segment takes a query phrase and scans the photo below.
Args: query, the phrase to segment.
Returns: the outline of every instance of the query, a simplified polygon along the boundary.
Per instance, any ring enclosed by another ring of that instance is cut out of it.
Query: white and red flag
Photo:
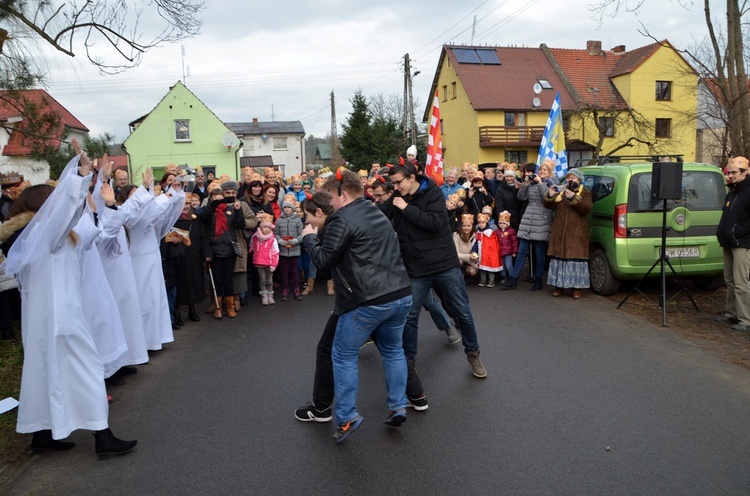
[[[427,156],[425,169],[426,175],[434,179],[439,187],[444,183],[443,170],[443,161],[442,140],[440,126],[440,114],[438,92],[436,91],[434,98],[432,113],[429,126]]]

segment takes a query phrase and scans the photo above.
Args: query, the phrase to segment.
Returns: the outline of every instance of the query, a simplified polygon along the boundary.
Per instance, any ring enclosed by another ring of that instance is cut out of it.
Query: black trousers
[[[320,411],[325,410],[332,406],[335,394],[334,389],[334,382],[332,358],[331,359],[332,346],[339,317],[338,315],[332,313],[327,322],[318,344],[316,354],[316,366],[313,389],[313,402],[316,409]]]
[[[230,256],[228,257],[214,257],[211,262],[212,273],[216,291],[218,296],[234,296],[233,273],[236,256]]]

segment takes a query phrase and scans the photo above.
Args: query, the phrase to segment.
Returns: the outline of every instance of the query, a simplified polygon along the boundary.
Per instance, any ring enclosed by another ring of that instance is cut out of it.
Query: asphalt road
[[[311,398],[315,347],[333,302],[320,287],[302,302],[290,301],[262,308],[256,300],[235,319],[218,322],[207,316],[176,331],[176,341],[158,354],[122,387],[112,388],[110,423],[115,435],[140,441],[133,453],[105,461],[96,460],[92,434],[79,430],[70,437],[78,446],[69,452],[26,457],[21,464],[0,474],[13,480],[0,491],[8,495],[168,495],[369,495],[400,494],[429,495],[565,495],[614,494],[750,495],[750,435],[746,426],[750,405],[750,371],[727,364],[657,327],[615,309],[615,302],[586,293],[581,300],[551,297],[548,290],[532,293],[524,283],[515,291],[469,287],[487,379],[473,378],[460,345],[450,346],[423,311],[418,366],[431,405],[426,412],[409,412],[408,421],[398,430],[385,426],[385,393],[381,362],[372,344],[361,350],[359,410],[366,422],[340,446],[332,440],[333,425],[298,422],[292,412]]]

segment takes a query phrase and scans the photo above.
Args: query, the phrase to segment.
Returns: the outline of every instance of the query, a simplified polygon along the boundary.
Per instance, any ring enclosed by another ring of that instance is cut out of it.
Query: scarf
[[[564,198],[564,194],[565,188],[564,188],[556,195],[555,200],[555,202],[560,202]],[[580,195],[583,189],[583,185],[581,183],[575,192],[576,195]]]
[[[224,233],[228,230],[226,216],[225,212],[227,208],[228,204],[223,203],[216,206],[215,217],[215,228],[214,232],[215,236],[215,239],[217,239]]]
[[[263,234],[260,229],[258,229],[255,234],[255,235],[258,239],[260,242],[264,242],[274,236],[274,235],[273,231],[270,231],[267,236]]]

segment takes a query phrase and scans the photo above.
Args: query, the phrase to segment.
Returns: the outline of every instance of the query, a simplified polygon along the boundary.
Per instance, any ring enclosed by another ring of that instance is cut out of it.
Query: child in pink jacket
[[[273,297],[273,290],[272,273],[278,265],[279,261],[279,247],[274,235],[273,217],[268,214],[261,214],[260,217],[261,222],[259,228],[252,236],[249,251],[253,253],[253,262],[256,267],[259,276],[260,292],[263,306],[275,304]]]

